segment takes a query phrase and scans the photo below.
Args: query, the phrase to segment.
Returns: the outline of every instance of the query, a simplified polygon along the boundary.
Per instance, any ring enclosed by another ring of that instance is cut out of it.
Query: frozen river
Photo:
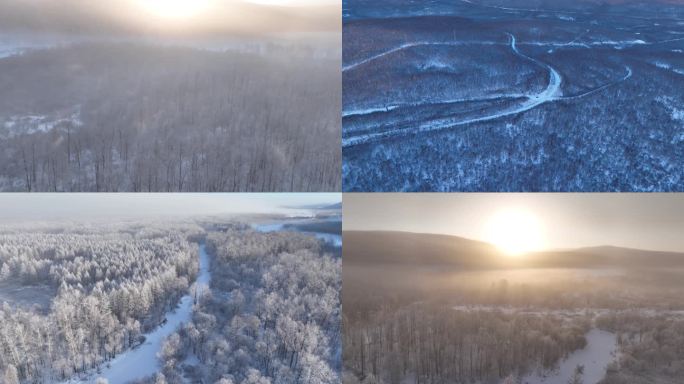
[[[585,334],[587,344],[584,348],[573,352],[559,362],[553,371],[534,372],[522,377],[520,384],[567,384],[574,373],[577,366],[580,365],[584,367],[583,384],[596,384],[604,378],[609,364],[616,360],[617,348],[617,336],[613,333],[594,328]],[[595,316],[601,314],[616,313],[615,310],[596,308],[589,308],[578,310],[545,310],[479,305],[458,305],[451,308],[457,311],[469,312],[476,311],[488,311],[531,316],[546,316],[551,315],[568,318]],[[678,311],[671,311],[672,314],[677,315]],[[650,313],[647,309],[641,313]]]
[[[521,382],[524,384],[564,384],[568,383],[578,365],[584,366],[583,384],[595,384],[602,380],[606,373],[607,366],[616,359],[617,343],[617,339],[615,334],[597,329],[593,329],[586,334],[587,346],[584,348],[571,353],[568,357],[561,361],[557,369],[551,372],[537,373],[531,374],[524,377]]]
[[[161,350],[162,343],[169,336],[181,325],[191,321],[193,301],[192,296],[189,294],[182,297],[178,306],[174,311],[167,313],[165,323],[151,332],[145,335],[145,343],[135,348],[121,354],[116,358],[104,364],[96,375],[92,370],[86,376],[73,378],[61,384],[93,384],[98,377],[107,379],[109,384],[125,384],[135,380],[151,376],[159,372],[161,368],[158,363],[157,352]],[[195,283],[198,289],[207,289],[211,278],[209,267],[209,257],[206,251],[204,242],[199,247],[199,259],[200,267],[198,276]],[[335,246],[341,246],[342,240],[341,235],[313,232],[302,232],[311,234]],[[283,225],[297,221],[280,222],[256,225],[255,229],[263,232],[267,232],[283,230]]]

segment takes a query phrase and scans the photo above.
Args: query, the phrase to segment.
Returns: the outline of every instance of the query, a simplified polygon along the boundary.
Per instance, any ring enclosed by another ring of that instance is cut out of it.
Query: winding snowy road
[[[581,94],[576,95],[572,96],[561,97],[558,99],[565,100],[569,100],[578,99],[594,94],[612,86],[616,85],[630,78],[633,73],[631,68],[627,66],[626,68],[627,72],[625,76],[618,80],[611,83],[606,84]]]
[[[193,297],[189,294],[182,297],[178,306],[175,310],[167,314],[165,323],[157,328],[152,332],[145,335],[145,342],[138,347],[121,354],[116,358],[104,364],[99,373],[92,373],[88,379],[73,378],[62,384],[87,384],[94,383],[96,379],[100,377],[107,379],[109,384],[125,384],[131,381],[153,375],[161,369],[158,363],[157,354],[166,338],[172,334],[180,325],[190,321],[192,316]],[[204,242],[199,247],[199,273],[195,283],[198,290],[208,288],[211,277],[209,269],[209,257],[206,251]]]
[[[522,107],[520,111],[515,113],[526,111],[548,101],[552,101],[557,95],[559,93],[562,80],[560,75],[554,68],[549,65],[524,54],[519,51],[516,45],[516,40],[515,36],[509,33],[511,40],[511,48],[520,57],[525,58],[548,70],[550,75],[549,86],[543,92],[528,98],[532,101],[526,106]]]
[[[421,42],[416,42],[406,43],[382,52],[342,67],[342,72],[350,71],[358,67],[399,51],[410,48],[424,46],[454,46],[477,45],[502,45],[502,43],[491,41],[468,41],[446,42],[429,42],[423,41]]]
[[[522,53],[517,49],[515,36],[509,34],[511,40],[510,44],[511,48],[515,54],[544,68],[549,71],[549,84],[541,93],[525,96],[526,100],[518,105],[495,113],[483,116],[461,120],[452,117],[433,120],[422,123],[418,127],[391,129],[386,131],[343,138],[342,143],[343,148],[345,148],[378,140],[414,133],[435,131],[462,125],[493,120],[503,117],[515,115],[527,111],[547,102],[555,100],[559,94],[562,81],[560,74],[554,68],[549,65]]]

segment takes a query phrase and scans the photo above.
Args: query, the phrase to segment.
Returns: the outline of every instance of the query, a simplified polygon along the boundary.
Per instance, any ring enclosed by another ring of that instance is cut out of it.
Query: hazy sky
[[[684,194],[452,194],[344,194],[344,230],[394,230],[455,235],[473,239],[485,240],[487,223],[499,212],[512,209],[528,212],[537,218],[543,229],[546,248],[568,248],[603,245],[612,245],[653,250],[684,251]]]
[[[171,33],[175,35],[199,35],[218,36],[237,33],[268,33],[331,30],[336,31],[341,29],[341,0],[64,0],[0,0],[0,32],[55,32],[77,34],[107,34]]]
[[[267,193],[241,194],[237,193],[223,194],[219,193],[203,194],[126,194],[116,193],[70,194],[8,194],[0,194],[0,222],[12,222],[93,219],[120,218],[152,218],[164,216],[210,215],[250,213],[287,213],[292,211],[289,207],[297,206],[340,203],[341,194],[311,193]]]

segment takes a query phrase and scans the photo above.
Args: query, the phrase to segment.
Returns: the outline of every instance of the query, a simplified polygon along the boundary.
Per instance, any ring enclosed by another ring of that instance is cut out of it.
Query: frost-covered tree
[[[18,373],[16,368],[14,365],[10,365],[5,368],[5,371],[3,377],[4,381],[2,381],[6,384],[19,384]]]
[[[198,272],[198,249],[196,244],[188,240],[202,234],[203,230],[195,225],[150,222],[143,226],[124,224],[104,224],[55,228],[35,226],[30,229],[18,227],[0,230],[0,263],[18,272],[17,284],[26,284],[27,290],[38,285],[55,293],[49,305],[38,309],[4,304],[0,309],[0,372],[12,372],[21,383],[45,383],[61,381],[73,375],[98,366],[137,344],[142,333],[158,325],[167,311],[174,307]]]
[[[167,384],[167,381],[165,375],[162,373],[157,373],[154,380],[154,384]]]
[[[194,309],[193,322],[179,330],[180,341],[199,361],[198,380],[214,383],[224,379],[243,384],[337,384],[340,379],[340,307],[339,292],[341,287],[340,260],[325,251],[321,242],[312,236],[294,233],[262,233],[243,228],[230,229],[223,233],[209,233],[207,240],[207,250],[213,255],[211,293],[200,298]],[[177,345],[175,334],[167,340],[169,351],[160,356],[164,364],[175,361],[172,345]]]

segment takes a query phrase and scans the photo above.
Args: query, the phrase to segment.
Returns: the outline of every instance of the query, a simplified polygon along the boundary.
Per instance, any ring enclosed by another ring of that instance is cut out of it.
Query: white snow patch
[[[663,69],[670,69],[671,66],[667,63],[659,61],[652,63],[657,67]]]
[[[395,105],[383,107],[371,107],[363,109],[359,109],[349,110],[343,111],[342,116],[345,117],[361,115],[366,115],[381,112],[386,112],[391,111],[399,107]]]
[[[678,103],[670,97],[665,96],[661,96],[654,99],[661,104],[670,112],[672,119],[677,121],[684,122],[684,109],[678,108]]]
[[[417,69],[424,71],[435,70],[451,70],[452,66],[449,64],[437,59],[431,59],[426,62],[422,65],[420,65]]]
[[[1,48],[0,46],[0,59],[1,59],[18,55],[23,53],[23,50],[18,49],[6,48]]]
[[[38,133],[46,133],[61,125],[70,124],[76,127],[81,127],[83,124],[80,117],[80,110],[64,118],[57,118],[44,115],[19,115],[11,116],[4,121],[0,126],[0,138],[10,138],[22,135],[28,135]],[[4,133],[2,128],[4,128]]]

